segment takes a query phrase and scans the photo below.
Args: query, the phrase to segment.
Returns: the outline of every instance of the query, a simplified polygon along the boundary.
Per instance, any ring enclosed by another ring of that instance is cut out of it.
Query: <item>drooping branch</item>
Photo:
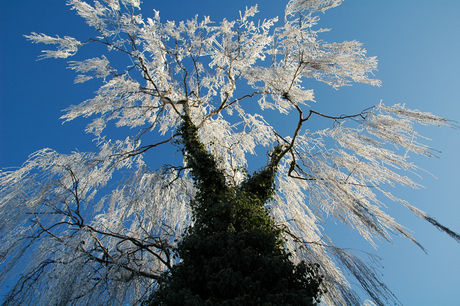
[[[445,226],[439,223],[438,221],[431,217],[427,215],[428,216],[423,217],[424,219],[433,225],[441,231],[446,233],[455,240],[460,243],[460,235],[457,233],[451,230]]]

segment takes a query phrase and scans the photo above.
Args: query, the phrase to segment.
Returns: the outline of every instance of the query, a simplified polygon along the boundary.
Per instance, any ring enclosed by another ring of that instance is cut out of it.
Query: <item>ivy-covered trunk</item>
[[[195,223],[188,230],[178,247],[177,252],[182,261],[173,267],[160,283],[158,290],[152,296],[146,305],[315,305],[321,296],[320,284],[322,279],[318,274],[318,265],[302,263],[296,265],[290,261],[290,255],[284,248],[280,229],[276,227],[272,218],[264,205],[273,196],[275,175],[282,151],[282,147],[276,147],[273,151],[267,166],[250,176],[237,188],[230,186],[226,183],[224,172],[219,168],[213,155],[209,153],[199,139],[196,128],[188,116],[184,116],[181,130],[184,152],[198,191],[195,199],[191,204]]]

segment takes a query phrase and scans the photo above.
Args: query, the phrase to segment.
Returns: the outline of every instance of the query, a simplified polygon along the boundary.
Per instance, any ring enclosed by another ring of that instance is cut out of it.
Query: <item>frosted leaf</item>
[[[71,9],[76,10],[79,15],[86,20],[87,24],[96,28],[96,29],[103,30],[105,27],[106,20],[104,17],[108,14],[110,9],[102,6],[99,2],[95,1],[95,7],[93,7],[87,3],[83,1],[77,0],[68,0],[67,5],[71,6]]]
[[[88,59],[84,61],[79,62],[73,61],[69,62],[69,68],[78,72],[82,73],[93,72],[96,77],[105,79],[108,75],[110,75],[112,70],[110,67],[108,59],[103,55],[102,58],[98,58]],[[89,76],[83,76],[79,75],[75,81],[75,83],[81,83],[93,77]]]
[[[93,77],[92,76],[84,75],[79,75],[75,78],[74,82],[75,84],[79,83],[83,83],[91,79],[93,79]]]
[[[286,8],[285,15],[292,15],[296,13],[304,10],[310,13],[313,13],[317,11],[322,11],[323,13],[328,9],[336,7],[340,5],[344,0],[290,0]]]
[[[378,109],[379,109],[388,113],[391,113],[403,118],[409,119],[425,125],[432,125],[441,126],[456,127],[453,122],[445,118],[440,117],[432,114],[428,112],[422,112],[418,110],[413,110],[407,109],[402,105],[398,104],[391,106],[386,106],[382,103],[378,104]]]
[[[120,9],[119,0],[104,0],[104,2],[108,4],[109,7],[113,10],[118,10]]]
[[[52,51],[54,50],[44,50],[41,52],[45,53],[38,58],[44,59],[47,58],[66,58],[75,55],[82,43],[74,38],[67,36],[63,38],[58,37],[53,37],[43,34],[38,34],[33,32],[31,35],[25,35],[25,37],[35,43],[54,44],[58,44],[58,50]]]
[[[140,9],[140,5],[141,1],[139,0],[121,0],[123,4],[127,5],[131,5],[133,7]]]
[[[246,8],[244,15],[241,15],[241,11],[240,14],[240,21],[245,22],[249,17],[253,17],[254,16],[259,12],[257,6],[257,5],[255,6],[248,8],[250,9]]]

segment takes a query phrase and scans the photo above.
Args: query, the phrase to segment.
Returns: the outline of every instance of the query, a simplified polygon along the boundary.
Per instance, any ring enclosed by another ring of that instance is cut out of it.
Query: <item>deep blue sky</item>
[[[357,40],[363,42],[369,56],[378,56],[380,70],[375,74],[384,84],[379,88],[361,85],[334,90],[312,80],[309,84],[316,91],[317,109],[341,113],[359,111],[365,107],[378,103],[382,99],[385,104],[405,103],[408,108],[418,109],[460,121],[460,2],[456,0],[410,0],[400,1],[346,0],[341,6],[321,14],[320,26],[333,29],[320,37],[327,41]],[[36,60],[44,45],[32,45],[22,35],[34,32],[63,36],[68,35],[83,41],[93,33],[76,14],[67,7],[64,0],[20,0],[12,1],[0,0],[0,168],[20,166],[30,153],[45,147],[50,147],[62,153],[68,153],[76,149],[82,151],[95,150],[91,135],[85,135],[83,131],[87,121],[81,119],[62,125],[59,119],[62,109],[91,97],[99,83],[73,84],[75,74],[67,68],[66,60]],[[383,242],[376,253],[383,258],[383,278],[404,305],[460,305],[460,245],[430,225],[394,203],[387,202],[390,215],[413,231],[415,236],[428,250],[428,256],[407,240],[396,237],[393,246]],[[427,188],[418,190],[396,188],[394,192],[456,231],[460,233],[460,207],[459,203],[460,173],[460,130],[418,127],[419,132],[433,139],[429,144],[440,151],[439,158],[424,158],[414,157],[413,161],[438,178],[422,173],[424,180],[416,180]],[[258,2],[237,0],[228,1],[208,0],[144,1],[142,15],[150,17],[155,6],[163,20],[191,18],[195,15],[210,15],[212,20],[219,21],[224,17],[236,19],[239,11]],[[328,221],[325,227],[338,245],[372,251],[363,241],[342,227]],[[260,18],[283,17],[283,8],[287,1],[275,0],[259,0]],[[86,48],[75,60],[101,55],[97,50]]]

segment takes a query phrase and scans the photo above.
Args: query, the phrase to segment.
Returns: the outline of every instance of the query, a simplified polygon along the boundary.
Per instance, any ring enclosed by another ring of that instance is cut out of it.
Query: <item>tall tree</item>
[[[406,229],[381,210],[377,193],[399,202],[458,241],[460,237],[425,213],[391,194],[385,187],[397,184],[418,186],[399,170],[417,170],[408,160],[409,152],[431,157],[433,151],[427,146],[417,142],[419,136],[413,129],[413,123],[452,126],[451,122],[431,114],[409,110],[400,105],[390,106],[379,104],[355,114],[340,115],[319,112],[307,104],[314,99],[313,90],[304,88],[303,80],[313,78],[337,88],[356,82],[379,86],[379,81],[368,77],[377,66],[376,58],[367,57],[359,42],[325,43],[317,38],[323,30],[315,28],[319,20],[318,13],[339,5],[341,0],[288,1],[283,25],[274,29],[277,18],[253,23],[257,8],[249,8],[235,21],[224,20],[216,25],[207,17],[178,23],[161,21],[158,13],[144,21],[137,11],[140,1],[131,0],[95,2],[93,6],[83,1],[69,0],[69,5],[100,33],[96,37],[82,42],[70,37],[59,38],[35,33],[27,37],[33,41],[58,45],[57,50],[45,50],[43,58],[68,58],[88,44],[103,44],[111,51],[99,57],[70,63],[71,68],[79,73],[76,83],[99,77],[104,82],[94,98],[69,108],[63,118],[69,121],[81,116],[94,118],[86,130],[96,136],[100,152],[63,154],[47,149],[34,153],[20,170],[1,173],[1,282],[16,281],[16,285],[5,299],[5,304],[109,304],[132,303],[146,299],[156,288],[163,272],[172,269],[179,259],[173,256],[181,235],[191,222],[190,206],[204,190],[193,186],[193,171],[183,161],[152,170],[147,164],[146,152],[161,154],[163,147],[180,141],[179,126],[186,111],[197,129],[200,141],[214,157],[225,178],[225,186],[242,186],[246,177],[247,155],[255,152],[257,146],[285,148],[284,158],[279,161],[276,181],[277,191],[268,205],[278,228],[282,228],[286,248],[293,254],[291,260],[296,264],[302,260],[319,263],[327,292],[321,300],[326,304],[359,304],[359,300],[342,273],[348,269],[378,305],[397,300],[379,279],[372,268],[353,254],[336,246],[321,230],[319,223],[323,212],[358,230],[372,245],[375,239],[391,240],[390,233],[398,233],[417,243]],[[135,128],[135,132],[126,139],[108,141],[104,135],[106,124],[114,119],[117,126]],[[283,119],[261,114],[268,108],[295,118],[292,132],[283,127]],[[313,117],[331,122],[328,128],[316,130],[310,123]],[[128,66],[120,68],[113,50],[131,58]],[[119,180],[119,173],[126,175],[115,188],[111,181]],[[404,154],[399,154],[392,144],[404,149]]]

